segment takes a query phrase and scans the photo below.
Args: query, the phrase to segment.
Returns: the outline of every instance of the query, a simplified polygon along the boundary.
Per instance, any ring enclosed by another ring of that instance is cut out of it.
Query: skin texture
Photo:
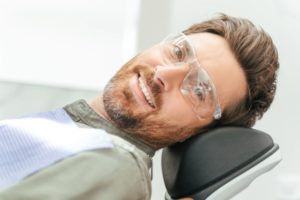
[[[180,90],[183,80],[189,71],[188,66],[179,67],[175,65],[165,65],[158,44],[151,48],[138,55],[122,67],[107,85],[103,93],[91,102],[91,105],[94,110],[105,117],[120,128],[135,136],[156,149],[184,140],[196,133],[196,131],[212,122],[212,116],[205,118],[199,118],[192,109],[191,104],[182,95]],[[201,66],[207,71],[215,86],[221,105],[222,110],[245,96],[247,86],[245,76],[239,64],[232,53],[227,43],[222,37],[209,33],[196,33],[188,36],[195,49],[198,60]],[[139,84],[138,77],[141,77],[147,88],[154,103],[154,107],[149,105],[141,91]]]

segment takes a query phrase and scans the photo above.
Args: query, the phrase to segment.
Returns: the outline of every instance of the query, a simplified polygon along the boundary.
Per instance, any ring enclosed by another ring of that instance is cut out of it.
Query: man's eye
[[[182,61],[184,60],[184,55],[185,57],[184,52],[180,47],[176,46],[174,48],[174,52],[176,60],[181,62]]]
[[[194,94],[197,96],[199,100],[204,101],[205,99],[205,92],[203,87],[201,86],[199,87],[195,87],[193,90]]]

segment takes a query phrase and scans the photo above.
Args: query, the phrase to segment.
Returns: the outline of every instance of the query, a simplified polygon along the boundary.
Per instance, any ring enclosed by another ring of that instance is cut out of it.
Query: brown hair
[[[220,15],[212,19],[192,26],[183,32],[186,34],[205,32],[216,34],[224,38],[228,43],[233,53],[243,69],[247,80],[248,92],[246,96],[238,102],[224,109],[221,119],[216,121],[212,125],[232,125],[250,127],[254,125],[257,119],[260,119],[270,106],[274,98],[276,87],[276,83],[277,71],[279,67],[278,54],[275,46],[271,38],[263,29],[256,27],[253,23],[246,19],[229,16],[221,13]]]

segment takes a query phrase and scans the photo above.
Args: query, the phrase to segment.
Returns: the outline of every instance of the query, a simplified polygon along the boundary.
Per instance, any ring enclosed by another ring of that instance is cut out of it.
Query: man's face
[[[198,129],[207,125],[212,122],[213,117],[199,118],[193,109],[191,102],[187,101],[184,97],[181,91],[182,84],[184,79],[191,69],[187,66],[165,65],[162,53],[158,44],[137,56],[122,67],[106,86],[103,95],[104,108],[109,116],[119,127],[140,138],[145,142],[159,148],[188,138]],[[226,107],[236,102],[246,95],[246,80],[243,71],[232,53],[226,41],[222,38],[216,35],[208,33],[200,33],[187,36],[195,49],[196,56],[202,68],[205,69],[215,86],[221,105],[222,110]]]

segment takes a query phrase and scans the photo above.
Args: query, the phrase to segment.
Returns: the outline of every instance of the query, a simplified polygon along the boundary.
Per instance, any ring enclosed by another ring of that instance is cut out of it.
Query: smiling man
[[[66,106],[64,110],[76,125],[81,128],[103,129],[110,137],[114,147],[82,152],[61,160],[35,173],[0,193],[0,197],[4,199],[22,199],[25,195],[32,199],[150,199],[151,191],[150,175],[151,159],[155,151],[166,146],[183,141],[195,134],[200,133],[209,128],[224,125],[233,125],[249,127],[253,126],[257,118],[260,118],[269,107],[274,97],[276,86],[276,72],[279,66],[277,52],[270,36],[246,19],[232,17],[225,15],[221,15],[215,18],[192,26],[182,33],[168,36],[165,40],[137,55],[121,68],[106,86],[103,92],[90,103],[81,100]]]
[[[92,104],[95,110],[117,125],[119,127],[126,130],[131,134],[144,142],[148,145],[156,149],[184,140],[194,134],[198,129],[206,126],[221,117],[222,110],[230,105],[235,103],[244,98],[247,92],[247,82],[243,71],[239,63],[236,59],[225,39],[217,35],[205,32],[190,35],[180,34],[174,36],[170,36],[161,43],[140,54],[123,67],[115,76],[106,87],[103,94],[98,97]],[[97,107],[98,103],[102,107]]]

